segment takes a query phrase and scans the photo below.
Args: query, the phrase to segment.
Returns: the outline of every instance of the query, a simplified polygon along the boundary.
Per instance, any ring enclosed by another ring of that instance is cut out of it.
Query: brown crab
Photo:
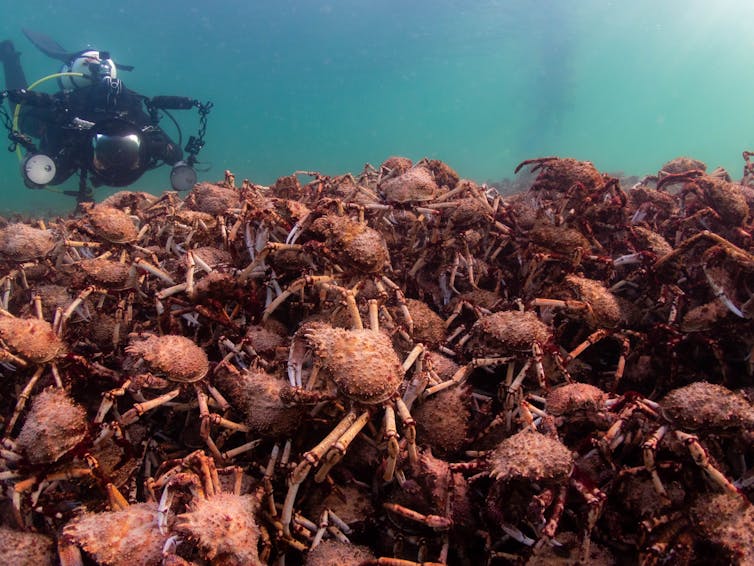
[[[540,171],[530,191],[538,195],[538,199],[557,199],[560,194],[565,192],[576,185],[581,185],[588,190],[592,190],[602,186],[605,182],[603,177],[591,162],[578,161],[572,158],[544,157],[523,161],[515,168],[514,173],[518,173],[524,166],[533,165],[531,172]]]
[[[710,480],[725,491],[736,494],[740,493],[738,489],[713,463],[707,450],[702,443],[715,447],[714,438],[727,439],[741,450],[750,448],[754,439],[751,431],[754,430],[754,409],[749,401],[739,394],[719,385],[699,381],[671,391],[659,402],[663,416],[669,421],[661,426],[644,444],[644,451],[654,451],[662,440],[665,433],[673,429],[676,437],[688,450],[695,463],[700,466]],[[654,471],[653,478],[660,494],[664,495],[665,491]],[[690,434],[684,430],[698,431],[698,434]]]
[[[0,255],[15,262],[24,262],[43,258],[48,256],[55,249],[57,242],[54,234],[51,230],[38,228],[22,223],[12,223],[0,229]]]
[[[66,354],[67,348],[65,343],[60,336],[47,321],[37,318],[17,318],[0,308],[0,360],[11,363],[18,368],[34,367],[34,371],[18,397],[15,409],[6,427],[6,433],[11,432],[26,403],[29,398],[34,387],[43,375],[46,366],[50,366],[55,384],[61,388],[63,384],[62,379],[58,371],[57,362]]]
[[[385,180],[380,184],[379,189],[382,194],[385,201],[395,203],[418,203],[432,200],[438,192],[439,188],[429,169],[419,166],[414,167],[397,176]]]
[[[576,444],[589,444],[593,436],[597,431],[606,432],[618,416],[612,409],[621,402],[623,398],[610,398],[606,392],[588,383],[574,382],[560,385],[548,391],[545,397],[545,409],[547,414],[554,418],[554,423],[563,442],[570,447]]]
[[[240,192],[230,183],[216,184],[207,182],[203,182],[195,185],[190,193],[187,197],[185,203],[188,208],[213,215],[220,215],[224,214],[231,208],[238,208],[240,205]]]
[[[705,175],[703,171],[697,170],[692,170],[666,176],[658,182],[658,189],[667,184],[681,182],[685,183],[681,193],[682,206],[686,204],[685,202],[689,194],[693,194],[701,203],[694,207],[689,206],[689,212],[693,213],[698,212],[704,207],[710,208],[722,222],[726,226],[735,228],[740,226],[749,215],[749,207],[740,185],[709,175]]]
[[[752,444],[751,430],[754,425],[754,410],[746,399],[722,386],[701,381],[670,391],[658,404],[643,398],[638,399],[624,407],[615,422],[600,441],[604,447],[607,443],[613,451],[624,441],[630,418],[650,421],[654,428],[640,436],[644,468],[650,475],[658,495],[667,500],[667,491],[660,476],[660,467],[656,461],[659,446],[664,446],[674,452],[681,451],[687,453],[710,481],[722,491],[740,496],[740,490],[720,468],[720,461],[710,453],[717,455],[724,452],[717,440],[735,446],[739,450],[748,450]],[[697,432],[692,434],[686,430]]]
[[[372,273],[381,272],[389,262],[389,255],[385,241],[381,234],[364,223],[352,220],[346,216],[326,215],[314,220],[310,229],[314,234],[325,238],[325,251],[332,255],[336,265],[362,273]]]
[[[304,324],[294,336],[291,346],[288,369],[291,389],[283,394],[285,399],[296,401],[343,398],[351,407],[347,414],[319,444],[307,452],[294,471],[282,512],[282,522],[285,529],[289,528],[295,499],[298,489],[313,467],[325,460],[315,479],[322,480],[333,465],[340,461],[348,446],[369,420],[371,411],[378,406],[384,406],[385,437],[388,441],[388,456],[384,477],[388,481],[392,479],[399,450],[395,420],[396,411],[405,427],[410,459],[414,463],[417,458],[414,421],[404,401],[398,394],[405,373],[414,361],[410,359],[401,364],[389,338],[376,327],[364,329],[357,309],[351,308],[353,329],[348,330],[317,322]],[[311,355],[313,365],[304,384],[303,365],[307,355]],[[325,392],[317,391],[320,374],[324,379]],[[377,303],[372,303],[371,323],[377,325],[377,317],[373,315]]]
[[[38,228],[22,223],[13,223],[0,228],[0,258],[6,260],[0,282],[0,307],[8,309],[15,282],[19,281],[21,288],[28,288],[28,280],[44,277],[49,271],[48,260],[59,246],[54,231],[46,228]]]
[[[104,204],[93,205],[85,202],[82,206],[84,216],[78,227],[92,235],[98,241],[104,241],[114,244],[128,244],[137,241],[140,235],[131,216],[118,208]]]
[[[183,459],[178,465],[165,473],[165,477],[154,482],[154,487],[165,486],[158,510],[163,516],[169,513],[172,490],[186,486],[192,495],[186,507],[186,511],[176,516],[171,530],[197,548],[200,557],[211,562],[231,566],[262,566],[258,546],[262,534],[256,518],[260,500],[260,493],[241,494],[242,480],[240,468],[229,468],[235,477],[233,490],[228,493],[224,490],[213,460],[200,452],[195,452]],[[188,470],[176,472],[177,468]],[[162,527],[162,519],[157,522]]]
[[[48,388],[37,394],[34,398],[21,430],[15,440],[4,439],[3,443],[7,449],[3,451],[2,459],[8,471],[0,472],[0,480],[16,480],[13,486],[11,498],[17,522],[22,526],[26,524],[25,515],[22,510],[22,495],[41,482],[48,482],[61,479],[72,479],[91,476],[92,472],[89,463],[71,461],[63,462],[65,456],[85,441],[89,432],[86,410],[79,404],[72,400],[68,393],[61,388]],[[24,468],[41,470],[53,468],[52,471],[37,474],[27,477]]]
[[[459,369],[450,381],[431,386],[425,392],[425,397],[457,384],[464,383],[476,368],[507,364],[507,371],[504,379],[498,380],[499,392],[504,401],[504,413],[499,417],[503,419],[510,430],[511,420],[521,394],[521,386],[533,364],[539,388],[547,390],[548,382],[543,363],[543,356],[546,351],[566,378],[570,381],[570,377],[565,370],[559,352],[555,348],[550,327],[539,319],[535,312],[515,310],[512,311],[499,311],[481,316],[458,344],[471,360]],[[514,365],[522,359],[524,364],[515,376]],[[550,375],[549,382],[554,381]]]
[[[521,543],[533,547],[538,541],[527,536],[520,528],[527,519],[539,539],[538,547],[554,537],[564,510],[569,484],[585,498],[589,508],[586,528],[581,550],[582,556],[588,556],[591,531],[600,515],[606,496],[595,488],[590,489],[572,476],[575,462],[571,451],[557,439],[527,427],[505,439],[494,449],[484,454],[480,459],[468,463],[451,465],[452,469],[461,471],[482,468],[483,472],[474,477],[489,476],[493,481],[486,498],[486,512],[489,519]]]
[[[0,526],[0,555],[6,563],[21,566],[51,566],[55,565],[54,541],[49,537],[43,534],[33,532],[12,530],[6,526]]]
[[[129,376],[122,386],[105,394],[94,422],[102,422],[118,396],[124,395],[126,390],[139,391],[143,388],[165,389],[175,387],[170,391],[149,400],[138,402],[123,415],[120,421],[122,425],[127,426],[135,422],[145,413],[173,400],[186,388],[192,388],[198,402],[201,421],[200,433],[213,455],[221,462],[224,458],[210,434],[210,425],[214,423],[229,429],[244,432],[251,430],[247,426],[232,422],[209,411],[207,391],[223,409],[230,408],[226,400],[205,379],[209,370],[209,363],[206,353],[190,339],[180,335],[141,335],[135,334],[126,348],[127,355],[123,365]]]
[[[691,508],[690,513],[695,528],[710,542],[717,548],[723,551],[727,558],[734,563],[743,565],[754,563],[754,508],[751,503],[735,495],[727,493],[702,495]]]
[[[92,557],[98,564],[110,566],[125,566],[136,564],[155,566],[162,564],[164,548],[168,540],[169,535],[158,528],[159,513],[157,503],[139,503],[130,505],[121,497],[119,502],[110,511],[84,514],[74,519],[63,528],[59,543],[59,550],[61,566],[81,566],[85,564],[82,554]]]
[[[613,386],[617,385],[622,378],[626,359],[630,349],[629,334],[623,331],[640,313],[631,303],[614,294],[600,281],[574,275],[567,275],[564,279],[560,292],[565,299],[538,298],[532,301],[532,306],[563,309],[568,317],[583,325],[584,334],[589,333],[583,340],[571,350],[565,358],[566,364],[580,355],[589,347],[606,338],[611,337],[619,342],[620,352],[613,380]]]
[[[417,463],[408,469],[404,480],[396,484],[390,484],[383,500],[383,508],[387,513],[387,520],[405,535],[418,534],[427,548],[419,552],[425,560],[431,547],[437,548],[438,556],[437,563],[453,563],[466,553],[466,548],[456,548],[455,539],[466,537],[478,527],[478,519],[472,510],[470,488],[468,483],[461,473],[451,471],[448,463],[433,456],[430,450],[422,450]]]

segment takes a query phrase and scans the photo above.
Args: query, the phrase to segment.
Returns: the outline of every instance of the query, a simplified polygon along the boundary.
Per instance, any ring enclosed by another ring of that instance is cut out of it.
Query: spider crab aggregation
[[[586,162],[552,156],[523,162],[533,175],[528,190],[508,196],[459,176],[445,162],[394,157],[355,176],[299,171],[266,187],[227,175],[219,183],[200,183],[185,197],[122,191],[65,219],[0,221],[0,555],[19,563],[76,564],[460,564],[642,563],[649,564],[753,563],[754,425],[754,305],[754,182],[747,152],[741,181],[690,158],[676,159],[630,188]]]

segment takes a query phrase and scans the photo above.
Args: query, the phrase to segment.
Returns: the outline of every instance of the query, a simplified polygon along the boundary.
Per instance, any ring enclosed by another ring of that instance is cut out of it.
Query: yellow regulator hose
[[[41,78],[36,81],[27,87],[26,90],[32,90],[48,80],[61,77],[70,76],[83,77],[85,74],[78,72],[59,72]],[[15,132],[19,132],[18,125],[21,103],[16,105],[14,112],[12,125]],[[20,162],[23,158],[20,147],[16,146],[16,153]]]

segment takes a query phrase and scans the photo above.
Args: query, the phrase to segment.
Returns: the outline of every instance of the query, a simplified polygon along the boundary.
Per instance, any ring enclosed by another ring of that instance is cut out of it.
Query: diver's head
[[[71,90],[92,85],[92,80],[98,80],[104,77],[117,78],[117,67],[108,52],[93,50],[87,50],[78,54],[61,68],[61,73],[71,72],[76,73],[81,73],[85,76],[66,76],[60,77],[60,87],[65,90]]]

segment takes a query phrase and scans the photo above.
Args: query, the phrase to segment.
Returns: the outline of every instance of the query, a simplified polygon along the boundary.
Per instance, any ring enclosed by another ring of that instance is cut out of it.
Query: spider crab
[[[606,497],[599,489],[586,487],[574,473],[576,463],[570,450],[558,439],[538,431],[530,425],[499,443],[493,450],[481,453],[475,461],[450,465],[452,470],[463,471],[482,469],[471,481],[487,476],[493,479],[485,500],[488,518],[516,540],[527,546],[541,547],[554,537],[564,510],[569,486],[582,495],[589,509],[580,556],[589,556],[590,534],[601,513]],[[539,539],[538,541],[527,536],[518,526],[525,522],[530,523]]]
[[[128,389],[137,393],[137,399],[141,398],[141,388],[162,389],[174,388],[152,399],[139,401],[123,415],[120,421],[123,426],[133,424],[145,413],[172,401],[185,389],[193,389],[199,408],[201,421],[200,434],[215,458],[222,462],[226,457],[219,449],[210,435],[210,424],[217,424],[232,431],[249,432],[250,428],[246,425],[232,422],[215,413],[210,413],[208,398],[212,397],[223,410],[227,410],[230,406],[220,393],[205,379],[209,371],[209,363],[206,353],[190,339],[180,335],[142,335],[134,334],[126,351],[127,356],[123,366],[131,374],[120,387],[105,394],[95,419],[96,423],[101,423],[119,396],[123,396]]]
[[[365,329],[355,304],[351,302],[352,329],[337,328],[322,322],[305,323],[294,335],[290,348],[288,367],[290,389],[280,393],[289,402],[317,402],[324,399],[338,399],[350,406],[348,412],[322,441],[304,454],[303,459],[294,469],[282,512],[282,525],[287,536],[297,491],[312,469],[322,463],[314,480],[322,481],[334,465],[342,459],[350,444],[369,421],[371,413],[379,407],[384,407],[384,434],[388,444],[388,455],[384,476],[386,482],[392,479],[400,449],[396,424],[396,412],[403,422],[410,460],[416,463],[418,456],[415,441],[415,425],[407,406],[399,392],[404,381],[404,375],[419,356],[414,349],[402,364],[388,336],[379,330],[376,302],[370,302],[370,329]],[[304,376],[304,361],[311,357],[311,370]]]

